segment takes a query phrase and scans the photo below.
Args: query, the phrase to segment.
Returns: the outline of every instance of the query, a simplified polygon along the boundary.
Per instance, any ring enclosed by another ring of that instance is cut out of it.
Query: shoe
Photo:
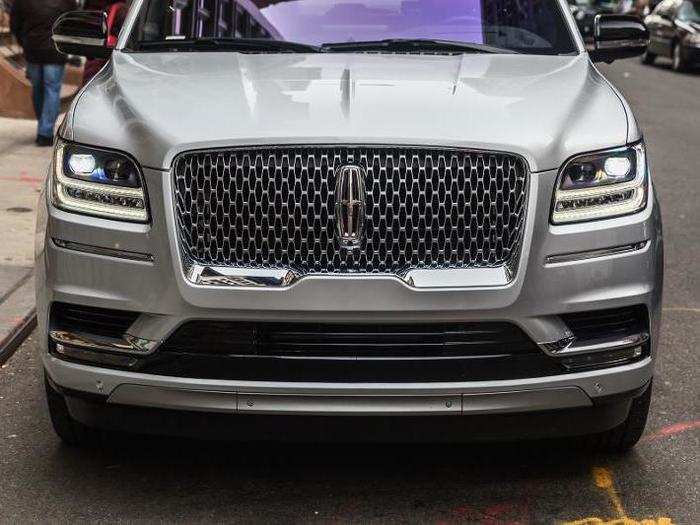
[[[53,137],[50,137],[38,135],[36,141],[36,145],[40,147],[48,147],[53,145]]]

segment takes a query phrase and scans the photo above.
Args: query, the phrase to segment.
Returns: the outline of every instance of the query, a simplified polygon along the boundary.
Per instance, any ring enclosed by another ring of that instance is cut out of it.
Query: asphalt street
[[[666,265],[664,325],[650,418],[645,436],[633,453],[623,457],[579,452],[571,442],[444,446],[255,445],[144,438],[113,442],[110,450],[89,452],[63,447],[53,433],[44,406],[41,375],[32,336],[0,371],[0,522],[135,521],[192,522],[213,521],[262,522],[463,523],[577,523],[581,525],[700,524],[700,462],[700,385],[698,380],[700,337],[700,173],[700,73],[676,74],[664,62],[654,67],[643,66],[634,59],[601,68],[631,101],[646,136],[664,217]]]

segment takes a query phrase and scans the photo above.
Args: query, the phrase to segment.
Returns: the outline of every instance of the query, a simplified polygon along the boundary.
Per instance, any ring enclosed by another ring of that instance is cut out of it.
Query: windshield
[[[244,52],[428,52],[491,52],[504,51],[535,54],[573,54],[577,50],[557,0],[145,0],[127,47],[131,51],[166,51],[233,50]],[[274,45],[257,45],[256,40],[275,41]],[[238,47],[230,39],[246,39]],[[365,43],[361,46],[338,45],[348,43]],[[298,45],[281,45],[280,41]]]
[[[682,21],[689,22],[700,22],[700,1],[693,2],[689,1],[684,1],[681,5],[678,12],[678,19]]]

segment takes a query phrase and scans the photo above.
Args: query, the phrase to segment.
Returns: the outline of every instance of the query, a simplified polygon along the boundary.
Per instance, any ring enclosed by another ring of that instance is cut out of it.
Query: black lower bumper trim
[[[651,380],[642,386],[633,390],[615,394],[590,398],[595,406],[599,406],[629,401],[644,394],[653,382]]]
[[[93,396],[75,396],[75,392],[64,392],[71,416],[86,425],[113,431],[192,438],[243,441],[327,442],[445,442],[504,441],[573,436],[602,432],[618,425],[626,418],[632,397],[585,408],[531,413],[466,416],[393,417],[250,415],[207,413],[113,405]]]
[[[167,355],[163,353],[141,368],[138,372],[175,377],[192,377],[221,380],[306,382],[378,382],[397,383],[420,382],[454,382],[519,379],[530,377],[541,377],[561,374],[566,371],[556,360],[542,353],[534,354],[457,359],[418,359],[396,360],[387,359],[365,360],[301,359],[269,357],[247,357],[185,354],[181,355]]]

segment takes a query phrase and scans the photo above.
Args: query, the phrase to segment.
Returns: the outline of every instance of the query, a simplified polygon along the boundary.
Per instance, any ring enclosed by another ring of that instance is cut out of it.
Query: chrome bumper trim
[[[539,345],[542,350],[549,355],[555,357],[567,356],[606,351],[612,351],[642,345],[649,341],[650,337],[648,332],[643,332],[621,337],[603,337],[578,341],[572,336],[550,343],[543,343]]]
[[[364,274],[360,273],[338,274],[310,274],[302,277],[290,269],[272,269],[217,267],[213,267],[194,264],[187,269],[186,278],[190,283],[201,286],[238,287],[266,287],[271,288],[289,286],[306,277],[321,275],[325,277],[366,277],[386,276],[398,279],[404,282],[409,286],[420,289],[436,288],[489,287],[504,286],[512,281],[513,275],[506,266],[491,268],[443,269],[419,269],[411,270],[404,275],[388,274]]]
[[[584,391],[577,387],[567,387],[531,390],[440,395],[319,395],[288,393],[275,394],[184,389],[128,384],[122,384],[115,389],[108,399],[108,403],[196,411],[261,414],[305,415],[461,415],[526,412],[592,406],[592,401]]]
[[[198,265],[192,265],[187,273],[187,279],[194,284],[204,286],[249,287],[282,287],[291,285],[298,277],[293,271],[285,269],[263,269],[247,268],[213,267]]]
[[[513,276],[506,265],[492,268],[442,269],[433,270],[429,269],[421,269],[411,270],[402,278],[408,285],[417,288],[448,288],[505,286],[512,281]]]
[[[58,345],[63,345],[70,346],[97,352],[108,352],[141,356],[148,355],[154,352],[158,345],[158,341],[152,341],[125,334],[121,340],[93,337],[62,330],[51,330],[49,333],[51,340]]]
[[[579,341],[564,349],[556,353],[556,355],[565,356],[605,351],[612,351],[641,345],[645,343],[649,340],[649,334],[645,332],[617,338],[600,338],[592,340]]]
[[[642,242],[608,248],[577,252],[562,254],[550,255],[545,258],[545,264],[550,265],[586,260],[614,255],[626,254],[642,250],[646,247],[649,241],[642,241]]]
[[[135,252],[111,248],[102,247],[73,242],[54,238],[53,242],[57,247],[68,250],[91,254],[145,262],[153,262],[154,258],[151,254]]]

